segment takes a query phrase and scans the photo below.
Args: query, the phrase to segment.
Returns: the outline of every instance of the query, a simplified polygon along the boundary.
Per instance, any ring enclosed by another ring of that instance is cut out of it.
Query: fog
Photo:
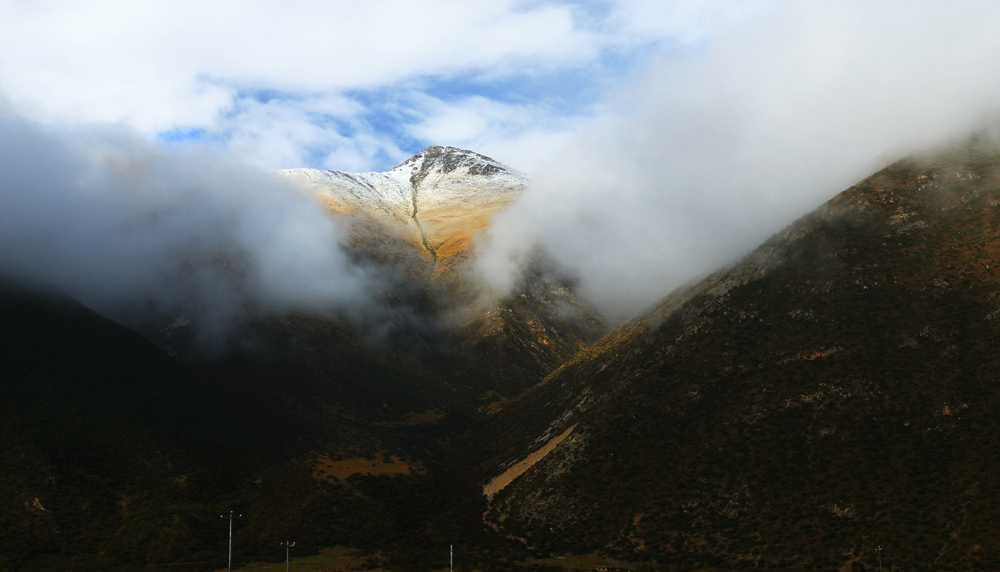
[[[641,80],[610,93],[601,118],[532,174],[532,184],[513,207],[495,218],[491,231],[479,239],[477,272],[493,289],[509,290],[535,243],[580,277],[582,289],[614,322],[628,319],[676,287],[733,262],[786,225],[870,173],[909,152],[953,141],[994,120],[1000,99],[1000,36],[995,30],[1000,18],[1000,5],[990,2],[775,2],[770,10],[706,43],[702,50],[660,59]]]
[[[344,234],[317,203],[268,173],[250,168],[217,149],[198,147],[164,151],[124,126],[45,126],[18,118],[0,118],[0,253],[0,274],[4,279],[54,287],[104,315],[123,322],[155,315],[195,320],[198,339],[216,344],[224,342],[237,318],[249,307],[273,310],[355,308],[368,302],[364,286],[371,277],[348,261],[340,246]]]
[[[697,47],[662,56],[634,81],[609,91],[596,117],[531,175],[532,184],[477,242],[476,274],[493,290],[510,291],[537,246],[579,278],[582,289],[613,322],[628,319],[672,290],[736,260],[789,223],[883,165],[910,152],[955,140],[986,124],[995,124],[1000,96],[1000,33],[1000,4],[970,1],[953,3],[844,1],[840,2],[780,2],[726,27]],[[346,236],[317,203],[268,173],[245,166],[221,148],[191,146],[165,150],[124,126],[49,126],[16,117],[0,98],[0,276],[53,285],[104,315],[125,322],[139,314],[196,318],[200,337],[224,339],[235,318],[251,307],[279,310],[352,309],[368,306],[376,275],[351,263],[340,246]]]

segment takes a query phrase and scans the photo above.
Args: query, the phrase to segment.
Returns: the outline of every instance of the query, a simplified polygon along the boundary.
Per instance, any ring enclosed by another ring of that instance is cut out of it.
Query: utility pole
[[[882,550],[881,546],[879,545],[877,549],[878,557],[879,568],[879,572],[882,572],[881,554]]]
[[[233,519],[242,517],[242,514],[236,514],[232,511],[230,511],[228,516],[226,515],[220,515],[220,518],[229,519],[229,555],[228,559],[229,561],[228,568],[229,572],[232,572],[232,541]]]
[[[289,551],[290,547],[294,547],[296,543],[291,541],[286,541],[279,544],[286,547],[286,572],[289,572]]]

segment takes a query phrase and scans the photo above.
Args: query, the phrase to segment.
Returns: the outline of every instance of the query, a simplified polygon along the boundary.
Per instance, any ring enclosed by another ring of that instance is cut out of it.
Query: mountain
[[[204,548],[200,541],[214,523],[208,523],[204,497],[223,494],[234,486],[233,472],[251,470],[263,458],[271,458],[275,443],[266,436],[241,434],[236,431],[238,416],[223,395],[214,392],[197,378],[185,375],[181,367],[148,340],[92,312],[56,292],[37,292],[6,284],[0,289],[0,363],[4,363],[0,384],[0,442],[0,569],[9,569],[37,553],[92,555],[87,559],[100,567],[116,561],[157,561],[177,555],[179,547]],[[252,437],[264,437],[248,446]]]
[[[489,158],[453,148],[430,148],[387,173],[286,172],[302,192],[317,195],[349,230],[348,254],[383,277],[379,312],[367,322],[331,311],[275,312],[251,308],[240,323],[241,343],[210,359],[191,350],[184,320],[154,317],[123,327],[54,292],[0,283],[0,570],[210,570],[225,567],[228,524],[217,516],[231,509],[245,515],[234,524],[236,563],[284,558],[279,541],[295,539],[300,556],[334,544],[353,547],[385,570],[443,570],[451,543],[471,570],[541,570],[568,560],[529,560],[533,556],[593,553],[643,569],[875,570],[878,545],[886,569],[991,569],[998,564],[1000,408],[1000,240],[1000,151],[984,137],[940,152],[899,161],[843,192],[779,233],[738,263],[668,295],[642,315],[611,332],[576,292],[574,279],[539,250],[512,293],[486,292],[465,273],[474,254],[474,232],[522,190],[524,179]]]
[[[0,455],[5,467],[0,479],[0,569],[132,570],[148,564],[195,570],[224,566],[225,529],[217,515],[233,509],[246,515],[236,526],[236,555],[238,559],[278,557],[277,539],[298,538],[301,554],[338,543],[387,553],[383,563],[431,562],[422,547],[460,541],[485,548],[499,541],[484,537],[478,523],[483,508],[474,482],[466,478],[463,441],[480,407],[536,383],[562,361],[604,333],[603,322],[573,293],[574,283],[540,255],[513,294],[484,293],[463,273],[474,233],[523,187],[523,178],[485,157],[452,148],[429,148],[387,174],[320,174],[332,179],[377,181],[352,194],[337,186],[304,188],[329,204],[354,200],[353,207],[330,212],[350,229],[349,254],[381,275],[381,304],[371,319],[359,320],[336,311],[276,312],[250,307],[239,321],[235,342],[221,353],[204,353],[192,332],[199,316],[137,315],[124,326],[97,315],[57,292],[33,290],[0,281],[0,361],[6,365],[0,384]],[[403,172],[411,182],[401,204],[388,190]],[[391,206],[417,205],[394,219]]]
[[[374,219],[384,224],[392,232],[419,246],[434,263],[440,263],[442,270],[454,263],[450,258],[464,259],[472,245],[472,237],[487,226],[492,215],[515,199],[528,183],[526,178],[493,159],[473,152],[452,147],[430,146],[387,172],[349,173],[311,169],[294,169],[279,172],[288,180],[310,191],[333,212]]]
[[[279,173],[318,199],[351,229],[350,245],[358,257],[394,277],[391,302],[408,307],[424,327],[420,335],[435,338],[421,342],[427,345],[445,347],[443,360],[457,363],[463,385],[471,385],[479,395],[511,396],[540,380],[548,371],[608,331],[603,319],[577,294],[575,281],[542,253],[537,253],[512,294],[488,293],[469,276],[474,236],[487,227],[492,216],[518,197],[529,181],[522,175],[489,157],[453,147],[431,146],[385,173],[353,173],[300,168]]]
[[[983,138],[956,149],[899,161],[850,188],[782,231],[734,266],[677,291],[559,367],[542,382],[496,409],[480,430],[480,480],[490,504],[483,519],[500,534],[517,538],[543,552],[602,550],[612,556],[684,568],[832,570],[876,570],[878,545],[887,569],[987,569],[1000,562],[1000,506],[994,500],[1000,488],[999,358],[1000,332],[1000,151]]]

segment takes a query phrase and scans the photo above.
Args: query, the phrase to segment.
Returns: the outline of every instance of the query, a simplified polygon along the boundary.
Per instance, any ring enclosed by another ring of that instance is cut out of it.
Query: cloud
[[[339,234],[326,223],[308,223],[302,236],[277,222],[319,216],[267,197],[283,196],[263,174],[252,175],[215,144],[262,168],[308,166],[355,171],[388,168],[429,143],[469,147],[534,174],[534,183],[483,244],[481,272],[500,288],[511,283],[521,260],[536,242],[581,276],[583,287],[612,317],[624,319],[678,285],[732,261],[792,220],[855,181],[890,156],[971,129],[996,109],[1000,76],[991,72],[1000,50],[993,27],[1000,14],[991,2],[795,2],[778,0],[662,3],[650,0],[430,2],[208,2],[0,1],[0,85],[9,97],[0,114],[27,118],[4,122],[4,161],[6,207],[27,209],[54,237],[35,234],[12,214],[5,232],[30,254],[4,253],[23,270],[73,283],[98,303],[106,291],[134,297],[180,275],[194,291],[213,265],[185,274],[175,265],[131,273],[151,254],[194,251],[249,253],[248,281],[239,282],[234,300],[287,304],[352,296],[353,270],[328,248],[312,261],[294,244],[336,244]],[[327,272],[333,292],[287,291],[268,282],[285,261],[294,266],[280,272]],[[281,254],[273,255],[235,222],[258,218]],[[28,120],[123,124],[130,129],[42,127]],[[119,277],[110,291],[100,272],[85,272],[86,251],[97,253],[92,265]],[[210,142],[198,152],[183,151],[185,137]],[[168,153],[143,140],[150,133],[162,133]],[[48,259],[66,271],[45,270],[34,261]]]
[[[229,112],[215,121],[213,131],[225,140],[229,148],[247,162],[263,168],[294,168],[306,165],[344,171],[370,171],[374,164],[393,166],[409,155],[400,149],[392,138],[381,136],[368,120],[369,111],[364,105],[348,97],[317,94],[298,95],[249,92],[238,96]]]
[[[405,126],[412,137],[420,141],[441,141],[461,148],[472,149],[516,166],[523,170],[531,170],[547,158],[566,141],[571,134],[589,119],[590,108],[581,109],[579,115],[572,116],[556,113],[547,104],[511,103],[476,95],[447,101],[414,92],[413,99],[419,109],[419,120]]]
[[[46,127],[23,119],[0,119],[0,221],[0,273],[5,279],[54,286],[103,314],[126,323],[136,317],[132,312],[173,317],[182,314],[195,319],[203,339],[223,340],[233,322],[248,309],[284,310],[353,307],[365,302],[366,272],[350,263],[340,247],[344,235],[318,204],[268,173],[252,169],[216,149],[197,146],[163,152],[126,127]]]
[[[657,3],[635,0],[600,2],[488,0],[472,3],[455,0],[355,2],[185,0],[134,2],[121,0],[39,1],[0,0],[0,84],[19,115],[44,122],[125,123],[144,133],[209,130],[251,162],[274,168],[308,166],[352,170],[381,169],[429,144],[453,144],[457,142],[408,138],[388,125],[400,118],[392,107],[379,104],[410,90],[451,103],[454,96],[475,96],[528,109],[547,106],[548,115],[565,117],[561,127],[550,121],[541,130],[508,122],[504,138],[489,132],[497,123],[490,115],[476,116],[468,123],[481,125],[480,133],[466,133],[462,141],[494,141],[500,150],[549,145],[559,139],[558,128],[570,133],[604,88],[647,60],[653,50],[703,43],[721,25],[749,10],[737,2],[672,2],[667,9]],[[431,115],[419,115],[425,108],[411,105],[407,124],[426,125]],[[464,106],[466,113],[490,112],[490,106]],[[536,147],[515,157],[533,157],[547,149]],[[418,129],[426,137],[442,137],[448,134]],[[261,93],[281,96],[256,100]]]
[[[587,58],[595,49],[589,33],[575,29],[567,7],[544,4],[521,10],[511,1],[496,0],[477,3],[435,0],[417,5],[399,0],[374,3],[290,1],[286,2],[155,1],[138,3],[117,1],[25,2],[7,0],[0,4],[0,47],[5,55],[0,66],[0,81],[17,102],[32,108],[40,119],[96,122],[124,120],[142,130],[164,129],[181,124],[208,124],[229,102],[229,97],[240,88],[262,88],[331,93],[382,86],[410,77],[443,74],[470,68],[492,69],[527,62],[539,68]]]
[[[1000,37],[991,29],[1000,19],[1000,7],[990,2],[850,2],[779,2],[713,41],[699,57],[661,57],[647,74],[606,102],[603,114],[534,173],[532,184],[512,209],[497,217],[489,235],[480,244],[479,272],[496,289],[509,287],[521,263],[536,242],[581,277],[583,289],[614,319],[625,320],[678,286],[733,261],[795,219],[899,154],[970,132],[998,111],[1000,76],[991,71],[1000,55]]]

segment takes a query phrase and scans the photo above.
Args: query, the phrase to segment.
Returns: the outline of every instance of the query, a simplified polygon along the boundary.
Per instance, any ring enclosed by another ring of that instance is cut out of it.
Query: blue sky
[[[472,3],[459,0],[385,1],[376,3],[291,1],[287,2],[63,0],[35,3],[0,0],[0,84],[0,91],[19,115],[46,122],[125,123],[174,147],[186,140],[227,146],[248,161],[267,168],[310,167],[350,170],[386,170],[429,144],[470,147],[527,171],[598,115],[609,93],[623,88],[658,58],[694,58],[721,30],[767,8],[772,2],[606,0],[602,1],[488,0]]]

